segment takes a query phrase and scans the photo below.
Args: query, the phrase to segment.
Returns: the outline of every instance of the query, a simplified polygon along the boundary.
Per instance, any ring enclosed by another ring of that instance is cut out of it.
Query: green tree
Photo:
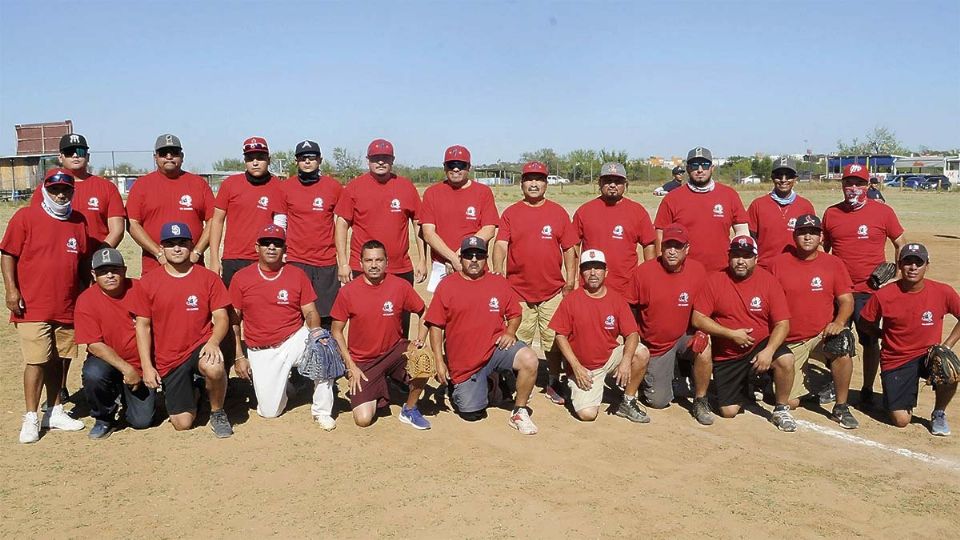
[[[863,141],[856,137],[848,144],[841,140],[837,140],[837,149],[839,154],[844,155],[894,154],[910,154],[909,150],[903,146],[892,130],[884,126],[876,126],[872,131],[866,134]]]
[[[335,147],[332,152],[333,166],[335,174],[341,181],[346,182],[359,175],[363,172],[362,166],[363,162],[360,157],[353,154],[343,147]]]
[[[129,163],[125,162],[117,163],[115,168],[103,167],[99,169],[98,175],[102,176],[107,175],[140,175],[148,172],[144,169],[136,167]]]
[[[758,176],[764,181],[770,179],[773,167],[773,160],[768,156],[764,156],[762,157],[754,157],[750,162],[750,168],[751,174]]]
[[[270,154],[270,164],[269,168],[270,172],[278,176],[287,177],[297,173],[297,166],[293,151],[272,151]]]
[[[240,172],[245,170],[245,165],[243,159],[231,158],[224,158],[213,163],[213,170],[221,172]]]

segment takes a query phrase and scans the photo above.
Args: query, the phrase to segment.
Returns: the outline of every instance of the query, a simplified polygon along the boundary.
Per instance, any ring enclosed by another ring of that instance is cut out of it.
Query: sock
[[[636,398],[636,396],[632,396],[624,394],[624,401],[628,404],[633,402]]]

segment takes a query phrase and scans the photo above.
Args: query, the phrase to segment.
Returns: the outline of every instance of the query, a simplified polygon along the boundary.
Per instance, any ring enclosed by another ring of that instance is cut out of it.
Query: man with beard
[[[223,281],[228,286],[235,272],[257,260],[257,255],[254,248],[258,232],[272,221],[281,226],[286,227],[286,219],[282,212],[283,194],[278,185],[280,181],[269,172],[270,157],[267,142],[262,137],[250,137],[244,141],[243,150],[246,172],[227,177],[221,185],[216,198],[214,213],[210,225],[209,245],[211,249],[210,258],[210,269],[215,273],[222,274]],[[224,236],[224,227],[229,215],[230,220]],[[223,246],[222,257],[220,252],[221,242]]]
[[[280,203],[280,213],[286,215],[287,241],[287,260],[305,272],[313,286],[316,296],[315,304],[324,328],[330,328],[330,310],[340,286],[337,276],[337,253],[334,236],[334,209],[341,195],[342,188],[339,182],[331,177],[320,173],[322,158],[320,146],[315,141],[305,140],[296,145],[295,154],[298,170],[297,174],[278,184],[282,196]]]
[[[659,207],[655,221],[658,243],[657,253],[661,253],[662,231],[668,224],[679,223],[687,229],[690,239],[689,257],[702,263],[710,274],[727,269],[727,255],[724,248],[729,244],[730,230],[736,235],[749,235],[748,218],[738,193],[730,187],[716,182],[711,178],[714,170],[711,151],[703,147],[696,147],[688,152],[686,168],[690,179],[684,187],[673,191],[664,198]]]
[[[581,242],[581,251],[595,249],[604,253],[607,261],[606,287],[624,296],[629,288],[630,277],[639,260],[636,248],[641,247],[644,261],[655,257],[655,233],[648,213],[642,205],[624,196],[628,184],[624,165],[610,161],[601,167],[599,182],[600,196],[581,205],[573,215],[573,225]]]
[[[760,196],[751,203],[748,209],[749,230],[751,235],[757,240],[759,252],[758,263],[762,268],[769,270],[770,262],[789,247],[794,245],[793,238],[794,225],[799,215],[814,214],[815,210],[811,202],[794,191],[797,175],[795,160],[789,157],[781,157],[774,162],[771,176],[775,188],[768,194]]]
[[[845,264],[853,282],[855,303],[852,320],[857,330],[858,341],[863,347],[863,382],[860,394],[860,407],[871,407],[873,400],[873,388],[880,362],[879,340],[860,324],[860,313],[874,292],[868,284],[868,279],[875,268],[885,261],[885,248],[888,238],[898,251],[905,244],[903,228],[892,207],[867,198],[866,194],[869,181],[869,171],[865,165],[850,164],[843,168],[842,184],[845,200],[828,208],[822,218],[824,241],[823,248],[841,259]],[[830,401],[836,396],[832,385],[820,393],[821,403]]]

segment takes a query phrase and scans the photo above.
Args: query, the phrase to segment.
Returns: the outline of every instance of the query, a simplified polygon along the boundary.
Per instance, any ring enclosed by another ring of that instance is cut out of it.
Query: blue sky
[[[655,2],[382,2],[122,1],[51,2],[0,0],[0,155],[15,152],[14,124],[71,119],[95,150],[150,150],[156,135],[169,131],[182,137],[191,169],[207,169],[215,159],[239,156],[242,139],[253,134],[265,136],[273,149],[288,149],[304,137],[319,141],[328,157],[336,145],[361,155],[370,139],[383,136],[394,142],[401,163],[439,164],[446,145],[465,144],[479,163],[518,159],[520,152],[549,146],[562,153],[576,148],[624,149],[633,157],[682,155],[692,146],[705,145],[717,155],[794,152],[835,150],[837,138],[849,140],[882,125],[891,128],[907,146],[954,147],[960,145],[960,2],[815,1]]]

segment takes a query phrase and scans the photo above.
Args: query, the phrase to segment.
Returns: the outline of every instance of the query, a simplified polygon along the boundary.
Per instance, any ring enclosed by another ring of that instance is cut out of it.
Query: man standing
[[[388,379],[410,387],[398,420],[420,430],[430,429],[430,424],[419,411],[417,403],[427,382],[427,378],[411,379],[406,371],[406,361],[403,354],[409,347],[423,348],[427,333],[423,320],[425,304],[409,282],[388,272],[389,260],[385,246],[377,240],[368,240],[361,248],[360,256],[363,273],[342,288],[334,304],[332,334],[337,343],[347,366],[352,408],[355,423],[362,428],[373,424],[378,410],[389,405]],[[420,322],[416,341],[410,342],[402,332],[402,314],[417,313]],[[343,331],[349,322],[349,343]]]
[[[659,196],[664,196],[668,193],[682,186],[683,184],[683,176],[685,172],[684,168],[680,166],[677,166],[672,169],[672,176],[671,180],[654,190],[654,195]]]
[[[600,196],[581,205],[573,215],[573,224],[581,243],[581,251],[593,249],[603,252],[608,262],[606,286],[622,296],[628,291],[631,273],[638,265],[637,247],[641,246],[644,261],[655,257],[655,233],[648,213],[643,205],[623,196],[627,188],[626,168],[620,163],[609,162],[601,167],[599,182]]]
[[[527,403],[534,386],[538,365],[536,353],[516,338],[521,312],[518,299],[505,278],[486,273],[487,241],[477,236],[469,236],[460,243],[458,266],[463,269],[440,282],[426,315],[432,349],[437,360],[437,379],[441,383],[453,382],[452,401],[463,420],[476,421],[485,417],[488,403],[488,378],[495,372],[515,371],[517,375],[515,400],[509,424],[525,435],[537,434],[537,428],[531,419]]]
[[[521,342],[530,343],[538,336],[548,364],[549,382],[543,393],[556,404],[564,404],[564,398],[560,395],[559,380],[562,356],[554,341],[555,332],[548,326],[563,296],[573,290],[576,283],[576,245],[579,241],[566,210],[558,204],[546,198],[548,168],[544,163],[534,161],[524,165],[521,180],[523,199],[507,208],[503,213],[493,256],[493,269],[506,276],[515,293],[520,297],[522,310],[521,322],[516,335]]]
[[[232,175],[224,180],[217,194],[213,216],[210,225],[209,245],[211,249],[210,258],[210,269],[215,273],[222,274],[224,283],[228,286],[235,272],[258,260],[254,248],[258,232],[273,220],[277,213],[276,224],[286,227],[286,220],[282,213],[283,194],[278,186],[279,182],[268,170],[270,160],[267,142],[262,137],[252,137],[244,140],[243,151],[246,170],[243,174]],[[230,219],[225,236],[223,230],[229,214]],[[222,259],[220,253],[221,241],[223,245]]]
[[[25,363],[23,382],[26,407],[19,439],[21,443],[33,443],[39,440],[39,428],[75,431],[83,429],[84,423],[67,415],[60,402],[64,363],[77,355],[77,348],[74,339],[74,306],[80,291],[78,275],[80,261],[87,249],[88,235],[83,215],[72,211],[71,202],[74,195],[74,179],[65,169],[52,169],[46,175],[41,190],[43,199],[40,204],[19,208],[7,225],[0,247],[0,267],[3,275],[6,307],[11,311],[10,321],[15,325]],[[42,388],[46,389],[47,408],[41,423],[37,414]]]
[[[850,411],[847,402],[853,361],[849,355],[832,357],[823,350],[823,339],[841,333],[853,312],[853,286],[845,266],[839,258],[819,250],[822,240],[821,220],[813,214],[805,214],[797,217],[793,235],[795,245],[786,252],[773,258],[770,264],[770,271],[779,281],[785,292],[792,318],[786,342],[795,358],[795,374],[790,399],[791,408],[799,406],[799,398],[805,394],[803,368],[809,359],[817,359],[830,369],[836,389],[836,403],[830,417],[846,429],[856,429],[859,424]]]
[[[614,375],[618,386],[625,389],[623,398],[616,411],[617,415],[637,423],[648,423],[650,419],[636,397],[650,354],[640,343],[635,321],[628,305],[622,296],[604,286],[607,265],[604,254],[596,250],[586,250],[580,256],[580,271],[584,285],[563,298],[549,325],[556,333],[556,342],[568,365],[568,381],[573,409],[577,418],[583,421],[594,421],[599,413],[607,375]]]
[[[886,203],[885,198],[880,190],[880,183],[878,177],[871,177],[869,182],[869,186],[867,192],[867,198],[875,200],[882,203]]]
[[[750,392],[750,373],[764,373],[772,368],[776,397],[776,404],[771,421],[782,431],[791,432],[796,430],[796,422],[791,414],[788,402],[794,378],[794,364],[793,355],[784,343],[790,328],[790,313],[783,290],[775,278],[765,270],[756,268],[757,246],[752,236],[736,236],[729,245],[729,270],[710,275],[694,302],[692,320],[693,327],[712,335],[713,374],[721,416],[725,418],[736,417]]]
[[[636,307],[637,320],[642,341],[649,350],[650,358],[643,381],[644,398],[648,405],[658,409],[667,408],[674,398],[673,383],[680,359],[691,365],[692,369],[683,371],[692,372],[695,395],[691,412],[695,419],[703,425],[712,425],[713,417],[706,397],[712,372],[712,358],[701,333],[704,349],[694,350],[694,332],[689,329],[692,305],[706,278],[706,271],[701,263],[687,257],[689,249],[689,237],[685,228],[678,224],[670,224],[663,229],[662,256],[643,263],[634,271],[627,295],[628,302]]]
[[[156,391],[143,384],[138,353],[132,303],[139,292],[139,280],[126,278],[126,265],[120,252],[111,248],[104,248],[95,252],[92,259],[92,272],[95,285],[85,290],[76,301],[76,341],[87,345],[88,355],[82,367],[83,391],[95,423],[88,436],[92,439],[106,439],[115,430],[119,403],[123,403],[125,420],[132,428],[141,429],[149,427],[154,416]]]
[[[844,200],[828,208],[823,215],[824,250],[837,256],[844,262],[853,282],[855,303],[852,320],[857,329],[858,341],[863,347],[863,382],[860,395],[861,406],[868,407],[873,403],[873,386],[880,363],[880,351],[878,339],[860,325],[860,312],[874,292],[868,285],[868,278],[875,268],[886,260],[885,248],[888,238],[898,251],[904,244],[904,230],[892,207],[867,198],[866,194],[870,173],[865,165],[851,164],[844,167],[842,182]],[[821,402],[828,401],[833,394],[829,388],[821,394]]]
[[[184,154],[180,138],[171,134],[164,134],[157,137],[154,154],[157,170],[137,179],[130,191],[127,202],[130,235],[142,250],[142,276],[166,263],[159,241],[162,224],[169,222],[183,222],[192,231],[202,231],[190,255],[190,261],[200,263],[202,254],[208,245],[210,230],[208,224],[214,213],[214,195],[206,180],[182,169]]]
[[[449,273],[461,272],[460,258],[452,246],[458,246],[465,238],[474,235],[488,242],[494,237],[499,218],[492,191],[488,186],[471,181],[468,176],[471,165],[471,156],[467,148],[457,145],[446,149],[444,159],[445,181],[428,187],[424,193],[420,218],[423,238],[432,249],[431,255],[433,263],[427,290],[434,293],[441,279]]]
[[[236,362],[233,369],[241,379],[252,380],[258,403],[257,413],[264,418],[275,418],[281,414],[287,402],[287,383],[291,370],[299,364],[308,338],[321,331],[320,317],[314,304],[315,296],[313,287],[305,273],[295,266],[285,264],[283,258],[286,248],[286,233],[281,227],[270,223],[260,231],[255,249],[258,255],[258,263],[239,270],[229,286],[230,299],[236,313],[233,327],[236,338]],[[311,412],[314,418],[326,432],[337,426],[332,416],[334,379],[315,381]],[[248,358],[243,353],[242,342],[246,343]]]
[[[794,191],[797,175],[795,159],[784,156],[774,162],[771,176],[775,188],[768,194],[760,196],[751,203],[747,211],[750,234],[757,240],[759,252],[758,263],[762,268],[769,270],[769,265],[773,258],[782,253],[789,247],[794,245],[793,236],[794,225],[799,215],[814,214],[815,210],[811,202]]]
[[[919,379],[927,376],[925,361],[928,349],[938,343],[952,349],[960,339],[960,296],[951,285],[924,278],[930,262],[926,246],[916,243],[909,243],[900,250],[898,260],[901,278],[893,284],[882,288],[873,295],[862,310],[862,327],[883,339],[880,363],[884,406],[889,412],[891,422],[898,427],[906,427],[912,419],[912,410],[917,404]],[[956,392],[957,384],[935,385],[935,403],[931,418],[931,434],[946,437],[951,434],[945,411]],[[947,338],[941,341],[944,317],[950,313],[957,321]]]
[[[231,437],[233,431],[223,407],[227,384],[227,365],[232,361],[233,343],[223,343],[230,326],[228,310],[230,303],[226,288],[215,273],[190,261],[190,255],[194,247],[191,231],[184,223],[170,222],[161,227],[160,242],[166,263],[159,269],[143,276],[139,293],[134,302],[137,342],[143,381],[148,388],[157,389],[162,384],[167,413],[176,431],[191,429],[196,416],[197,402],[194,393],[194,376],[204,377],[211,409],[210,426],[218,438]]]
[[[306,273],[316,293],[316,307],[321,319],[321,327],[330,328],[330,310],[340,286],[337,276],[337,254],[334,237],[334,209],[341,195],[342,188],[339,182],[331,177],[320,173],[322,158],[320,146],[315,141],[305,140],[296,145],[295,154],[298,170],[297,174],[278,184],[278,190],[282,194],[279,213],[286,215],[287,240],[287,259]]]
[[[749,235],[748,218],[738,193],[728,186],[716,182],[711,178],[715,168],[712,162],[712,154],[708,148],[698,147],[688,151],[686,166],[690,181],[682,188],[676,189],[665,197],[658,209],[655,224],[658,231],[658,252],[662,251],[659,244],[663,229],[673,223],[679,223],[687,229],[690,239],[689,257],[702,263],[710,274],[727,269],[727,257],[724,248],[729,242],[731,227],[736,235]]]

